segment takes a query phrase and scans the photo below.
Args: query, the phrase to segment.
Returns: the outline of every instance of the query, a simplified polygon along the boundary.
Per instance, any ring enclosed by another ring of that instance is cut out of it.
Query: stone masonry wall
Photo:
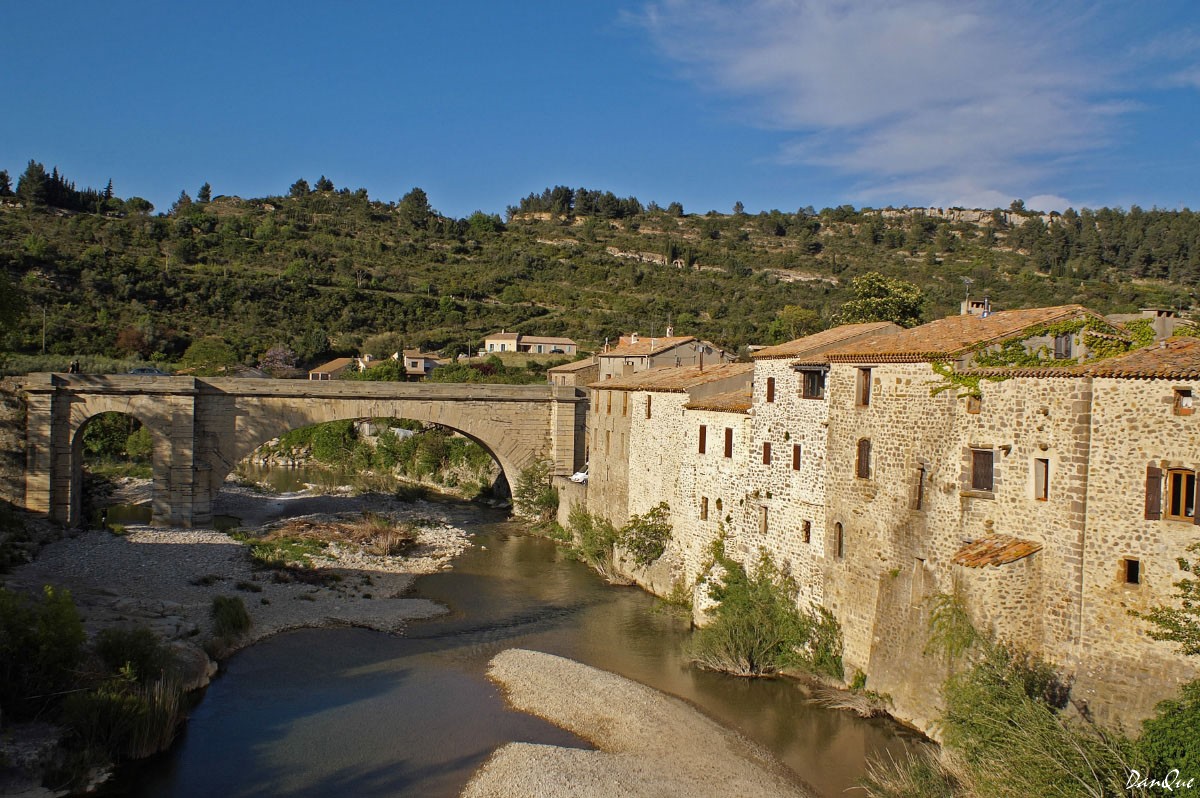
[[[589,476],[587,506],[590,513],[605,517],[618,527],[628,520],[628,448],[630,429],[629,403],[630,395],[629,391],[593,389],[587,426],[588,442]]]
[[[1177,645],[1149,639],[1146,623],[1127,614],[1157,605],[1173,605],[1174,583],[1186,575],[1177,567],[1176,558],[1187,556],[1186,547],[1200,540],[1200,528],[1190,520],[1145,519],[1146,467],[1200,469],[1200,416],[1174,414],[1174,391],[1179,387],[1200,395],[1200,382],[1153,379],[1095,379],[1091,439],[1091,459],[1085,540],[1080,644],[1072,658],[1077,680],[1073,694],[1088,700],[1099,718],[1121,720],[1127,727],[1151,713],[1154,705],[1180,684],[1200,676],[1200,662],[1177,653]],[[1140,572],[1138,584],[1127,583],[1125,559],[1137,560]],[[1164,511],[1170,508],[1165,484],[1162,493]]]
[[[26,453],[25,442],[25,426],[26,414],[25,401],[16,381],[9,379],[0,380],[0,502],[7,502],[16,506],[24,506],[25,482],[24,478]]]

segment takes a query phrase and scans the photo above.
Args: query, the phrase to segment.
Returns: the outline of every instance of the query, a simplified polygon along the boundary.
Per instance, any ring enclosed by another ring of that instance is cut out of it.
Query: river
[[[194,709],[182,737],[169,752],[121,773],[109,792],[143,798],[187,798],[203,796],[455,796],[496,746],[515,740],[587,747],[586,743],[542,720],[508,710],[499,692],[484,676],[489,658],[506,648],[521,647],[557,654],[622,675],[681,698],[767,748],[821,794],[835,797],[857,782],[868,756],[901,757],[915,737],[887,719],[866,720],[811,705],[801,685],[788,680],[747,680],[701,671],[686,664],[680,651],[690,632],[688,619],[636,588],[610,586],[547,540],[525,534],[522,525],[482,507],[469,527],[474,545],[455,560],[453,570],[419,578],[413,592],[448,607],[448,615],[412,624],[402,637],[358,629],[310,629],[280,634],[234,655]]]

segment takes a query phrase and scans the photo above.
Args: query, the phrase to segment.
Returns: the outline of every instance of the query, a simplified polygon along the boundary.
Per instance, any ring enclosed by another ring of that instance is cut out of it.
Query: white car
[[[588,472],[586,469],[575,473],[570,477],[570,481],[577,483],[586,483],[588,480]]]

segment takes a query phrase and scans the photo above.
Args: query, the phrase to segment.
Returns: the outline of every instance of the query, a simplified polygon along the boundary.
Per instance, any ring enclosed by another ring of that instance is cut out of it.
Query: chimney
[[[671,338],[674,334],[674,330],[673,326],[669,325],[666,328],[666,337]]]
[[[637,344],[639,340],[639,333],[635,332],[631,334],[631,344]]]

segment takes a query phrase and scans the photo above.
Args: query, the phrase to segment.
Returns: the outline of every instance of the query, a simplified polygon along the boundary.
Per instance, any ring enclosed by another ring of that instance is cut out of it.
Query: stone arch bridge
[[[185,528],[211,522],[213,499],[236,464],[260,445],[292,429],[316,423],[348,419],[396,417],[443,425],[471,438],[491,452],[511,485],[521,470],[538,459],[552,462],[554,475],[570,474],[583,464],[586,398],[572,387],[262,379],[32,374],[20,381],[26,402],[24,506],[70,526],[81,523],[82,428],[91,417],[111,411],[132,415],[149,430],[153,441],[153,515],[155,522]]]

